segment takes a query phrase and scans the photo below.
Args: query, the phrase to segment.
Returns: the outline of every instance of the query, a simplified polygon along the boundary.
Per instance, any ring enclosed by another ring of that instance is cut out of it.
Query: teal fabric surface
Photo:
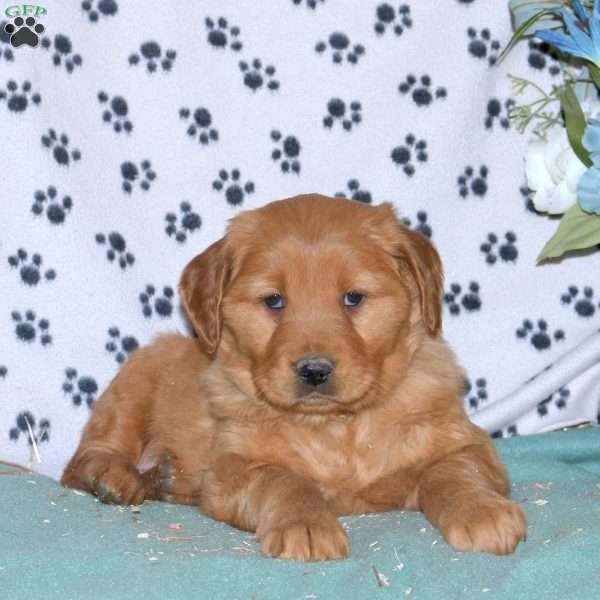
[[[352,543],[351,557],[344,561],[304,564],[262,558],[253,536],[208,519],[193,508],[150,502],[138,508],[105,506],[89,496],[61,488],[55,481],[0,465],[0,599],[5,600],[35,599],[86,600],[176,600],[181,599],[208,600],[290,600],[395,598],[450,600],[455,598],[592,600],[600,597],[600,429],[594,428],[499,440],[497,444],[513,479],[513,498],[523,504],[529,521],[529,539],[509,558],[454,552],[421,514],[400,512],[342,518]]]

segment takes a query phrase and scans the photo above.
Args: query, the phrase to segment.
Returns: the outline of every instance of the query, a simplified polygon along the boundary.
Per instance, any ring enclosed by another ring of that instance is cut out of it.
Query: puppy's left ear
[[[441,260],[436,249],[426,236],[417,231],[413,231],[400,222],[392,205],[388,203],[383,203],[377,207],[378,214],[376,219],[379,223],[378,234],[385,238],[386,246],[391,247],[392,254],[402,263],[406,264],[417,286],[419,294],[422,319],[430,335],[438,335],[441,329],[442,300],[443,290],[443,272]]]
[[[225,237],[210,246],[203,252],[190,261],[184,269],[179,286],[180,294],[185,311],[192,324],[205,351],[210,355],[214,355],[219,345],[221,334],[221,303],[229,274],[229,270],[224,250]]]

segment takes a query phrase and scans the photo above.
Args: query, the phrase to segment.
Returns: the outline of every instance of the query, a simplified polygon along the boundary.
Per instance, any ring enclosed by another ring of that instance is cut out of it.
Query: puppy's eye
[[[262,299],[265,306],[271,309],[278,310],[284,308],[285,303],[283,297],[279,294],[274,294]]]
[[[357,292],[350,291],[345,294],[343,300],[344,306],[349,307],[355,307],[359,305],[363,300],[365,296]]]

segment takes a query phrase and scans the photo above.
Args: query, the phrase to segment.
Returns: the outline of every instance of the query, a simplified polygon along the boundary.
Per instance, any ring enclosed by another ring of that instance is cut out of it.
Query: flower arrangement
[[[557,231],[545,245],[537,259],[538,263],[546,259],[557,258],[575,250],[590,249],[600,245],[600,0],[509,0],[509,7],[513,22],[514,34],[501,56],[500,61],[523,36],[532,36],[549,45],[557,53],[562,73],[562,83],[546,91],[534,83],[523,78],[510,75],[514,93],[528,100],[514,106],[510,115],[520,132],[531,131],[526,158],[526,171],[527,183],[535,210],[550,215],[562,215]]]

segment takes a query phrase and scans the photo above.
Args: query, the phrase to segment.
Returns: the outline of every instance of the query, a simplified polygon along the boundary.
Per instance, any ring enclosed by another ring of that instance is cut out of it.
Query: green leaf
[[[543,18],[551,15],[551,19],[543,19],[546,20],[553,20],[558,18],[558,17],[553,10],[543,10],[535,13],[517,26],[516,23],[518,18],[515,18],[515,29],[511,39],[500,55],[497,64],[501,63],[510,51],[523,36],[532,34],[534,32],[529,30],[536,22]],[[557,2],[551,1],[547,4],[553,5]],[[546,4],[538,2],[535,4]],[[557,3],[561,5],[563,3]]]
[[[572,86],[567,84],[560,95],[561,107],[563,111],[565,120],[565,124],[570,145],[575,153],[582,163],[589,167],[593,164],[588,152],[582,144],[582,140],[586,126],[586,119],[574,91]]]
[[[600,68],[595,64],[587,61],[586,65],[588,69],[590,76],[596,87],[600,88]]]
[[[548,258],[557,258],[570,251],[588,248],[600,244],[600,216],[584,212],[578,204],[578,202],[563,215],[556,233],[553,236],[546,244],[537,258],[537,264]]]
[[[532,16],[545,10],[549,11],[564,8],[567,3],[563,0],[509,0],[509,8],[513,23],[513,28],[516,29],[519,27]]]

